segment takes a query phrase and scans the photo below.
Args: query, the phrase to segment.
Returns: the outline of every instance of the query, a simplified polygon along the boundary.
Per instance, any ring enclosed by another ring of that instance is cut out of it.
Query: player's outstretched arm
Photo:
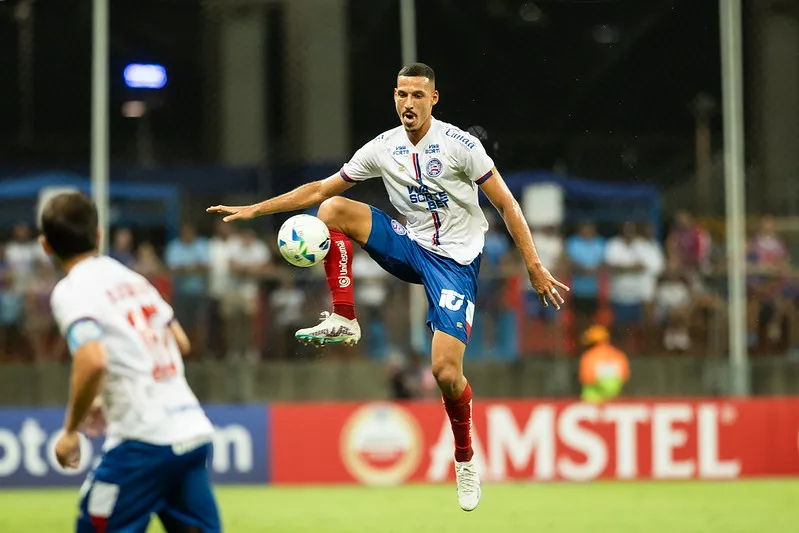
[[[342,193],[355,184],[345,181],[338,173],[323,179],[305,184],[289,192],[259,203],[247,206],[230,206],[218,205],[207,208],[207,212],[227,214],[222,220],[226,222],[249,219],[265,215],[301,210],[321,204],[325,200]]]
[[[64,425],[64,432],[56,445],[56,456],[60,464],[65,467],[76,468],[80,461],[80,443],[78,431],[93,405],[101,389],[107,366],[107,359],[104,345],[98,339],[84,343],[74,353],[69,400]]]
[[[536,250],[530,229],[520,207],[497,170],[493,168],[491,177],[480,186],[483,191],[502,217],[525,263],[533,287],[537,292],[543,305],[548,306],[548,299],[558,310],[564,301],[557,290],[558,287],[568,291],[569,287],[555,279],[541,262]]]

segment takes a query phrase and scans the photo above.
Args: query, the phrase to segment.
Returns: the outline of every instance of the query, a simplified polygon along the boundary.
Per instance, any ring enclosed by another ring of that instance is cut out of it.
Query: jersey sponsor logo
[[[442,174],[443,169],[443,165],[441,161],[437,158],[431,158],[427,163],[426,168],[426,172],[428,176],[433,178],[437,177]]]
[[[391,223],[392,227],[392,228],[396,234],[401,235],[406,235],[407,231],[405,227],[397,221],[392,219]]]
[[[431,154],[440,153],[440,148],[439,144],[430,144],[423,152],[427,155]]]
[[[432,192],[427,185],[415,185],[407,187],[410,203],[414,204],[419,203],[426,203],[429,210],[449,207],[448,206],[449,196],[444,192]]]
[[[408,147],[403,145],[404,146],[398,146],[393,150],[392,155],[407,155],[410,153]]]
[[[470,150],[474,149],[476,145],[473,139],[466,134],[457,130],[451,128],[446,130],[445,135],[459,142],[465,146]]]
[[[338,279],[339,287],[344,288],[348,287],[352,283],[348,273],[348,257],[345,242],[339,239],[336,244],[340,253],[340,257],[338,265],[339,267],[339,275]]]
[[[453,311],[457,311],[461,309],[465,300],[465,295],[457,292],[451,289],[442,289],[439,304],[440,307]]]

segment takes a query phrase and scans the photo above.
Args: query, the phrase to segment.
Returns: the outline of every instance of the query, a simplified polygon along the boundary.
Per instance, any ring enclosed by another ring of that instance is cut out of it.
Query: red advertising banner
[[[582,403],[518,401],[478,401],[474,403],[473,432],[475,458],[485,481],[523,480],[540,481],[586,481],[596,479],[730,479],[749,476],[799,475],[799,397],[740,401],[726,400],[657,401],[628,402],[597,405]],[[410,403],[274,404],[271,409],[271,470],[273,483],[306,483],[347,482],[378,485],[412,481],[441,482],[452,478],[453,439],[443,406],[438,402]]]

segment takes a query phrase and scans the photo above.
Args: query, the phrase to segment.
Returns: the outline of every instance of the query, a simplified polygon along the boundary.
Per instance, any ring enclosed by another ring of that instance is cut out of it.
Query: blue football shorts
[[[210,481],[207,465],[212,445],[204,443],[182,450],[168,446],[159,446],[136,441],[124,441],[103,455],[96,467],[89,473],[81,491],[80,512],[75,530],[79,533],[144,533],[153,515],[157,515],[167,532],[183,532],[190,526],[207,533],[222,532],[220,518]]]
[[[478,274],[482,255],[478,255],[469,265],[462,265],[451,259],[436,254],[422,247],[408,237],[406,228],[379,209],[372,207],[372,228],[364,249],[384,270],[403,281],[422,285],[425,289],[428,301],[428,311],[427,324],[433,331],[440,330],[467,344],[473,321],[478,284]]]

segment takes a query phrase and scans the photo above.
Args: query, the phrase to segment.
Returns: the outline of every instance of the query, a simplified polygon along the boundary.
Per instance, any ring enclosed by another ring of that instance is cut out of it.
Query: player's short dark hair
[[[435,82],[435,72],[429,65],[422,63],[412,63],[405,66],[399,71],[398,76],[413,77],[427,77],[431,82]]]
[[[49,200],[42,212],[40,226],[42,233],[57,257],[62,260],[67,260],[73,257],[97,250],[98,215],[96,207],[91,199],[84,194],[76,192],[60,194]]]

